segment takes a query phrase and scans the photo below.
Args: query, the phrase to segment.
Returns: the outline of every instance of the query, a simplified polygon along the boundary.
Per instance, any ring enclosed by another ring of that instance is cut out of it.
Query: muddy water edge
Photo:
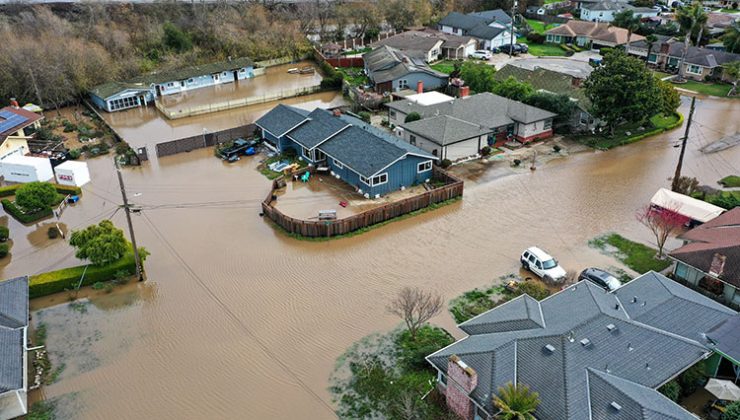
[[[144,210],[133,218],[138,241],[152,253],[147,262],[148,281],[119,287],[111,293],[93,294],[72,308],[59,297],[32,302],[34,324],[45,323],[48,333],[47,343],[53,363],[66,365],[55,384],[44,387],[40,397],[55,400],[60,418],[104,419],[113,418],[287,418],[334,419],[327,381],[338,355],[362,336],[396,327],[399,320],[385,313],[385,304],[404,285],[434,289],[449,299],[469,289],[489,284],[501,275],[516,271],[520,251],[535,244],[556,255],[567,270],[619,264],[587,246],[587,240],[614,229],[629,238],[651,244],[650,234],[634,220],[634,213],[672,175],[679,149],[673,147],[683,133],[681,129],[606,152],[585,152],[552,161],[536,169],[490,180],[468,181],[463,201],[350,238],[327,242],[305,242],[287,238],[259,217],[259,204],[269,189],[269,182],[255,170],[259,157],[226,164],[214,158],[208,149],[165,158],[124,171],[129,190]],[[690,139],[683,172],[711,186],[740,167],[740,147],[705,156],[697,148],[740,129],[740,101],[701,99],[695,117],[697,129]],[[75,229],[108,217],[123,228],[123,215],[115,211],[119,198],[113,165],[109,157],[89,161],[93,182],[85,187],[82,201],[61,216],[67,229]],[[4,278],[76,264],[71,248],[62,241],[35,240],[39,226],[24,227],[11,222],[11,237],[22,239],[15,243],[11,263],[2,268]],[[433,321],[460,336],[446,312]],[[680,111],[687,112],[685,97]]]

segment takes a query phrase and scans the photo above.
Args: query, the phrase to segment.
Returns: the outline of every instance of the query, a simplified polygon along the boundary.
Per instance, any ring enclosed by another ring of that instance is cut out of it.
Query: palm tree
[[[740,61],[735,61],[723,65],[725,75],[732,79],[733,88],[728,92],[728,96],[732,96],[736,94],[737,84],[740,77]]]
[[[653,34],[650,34],[646,36],[646,43],[648,47],[646,60],[645,65],[647,68],[649,60],[654,44],[657,42],[658,39],[657,36]]]
[[[699,30],[706,22],[706,15],[700,2],[694,2],[691,6],[682,8],[677,11],[676,18],[681,28],[685,33],[684,46],[680,62],[677,80],[682,82],[684,79],[684,61],[690,45],[692,33],[697,29],[701,33],[704,29]]]
[[[728,52],[735,53],[740,53],[740,22],[735,22],[727,28],[721,38],[725,47]]]
[[[616,14],[612,23],[615,26],[627,29],[628,32],[627,45],[629,45],[632,33],[636,31],[640,28],[640,16],[635,16],[632,10],[626,10]]]
[[[505,420],[534,420],[535,418],[533,414],[540,402],[538,393],[530,391],[528,386],[520,384],[515,385],[509,383],[503,387],[499,387],[498,391],[499,395],[493,397],[493,403],[500,411],[498,418]]]

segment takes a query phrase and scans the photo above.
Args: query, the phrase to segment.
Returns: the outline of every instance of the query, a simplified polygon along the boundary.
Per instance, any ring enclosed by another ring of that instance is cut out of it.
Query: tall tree
[[[694,2],[691,6],[680,8],[676,14],[676,18],[682,31],[685,33],[684,46],[679,64],[678,79],[679,81],[684,80],[684,64],[686,55],[691,44],[691,38],[693,33],[698,30],[699,26],[703,26],[706,22],[707,17],[700,2]]]
[[[128,243],[125,238],[121,229],[116,228],[110,220],[103,220],[97,225],[92,225],[82,230],[72,232],[70,239],[70,245],[74,246],[77,250],[75,255],[77,258],[89,260],[92,264],[99,265],[106,264],[118,260],[124,255],[128,248]]]
[[[647,205],[636,212],[635,216],[638,221],[649,229],[654,235],[658,249],[658,258],[662,257],[665,244],[669,236],[679,230],[689,220],[684,216],[678,214],[676,210],[680,206],[676,203],[668,206],[668,208],[655,209],[651,205]]]
[[[511,75],[506,80],[496,82],[493,86],[492,93],[517,101],[522,101],[535,91],[529,83],[519,81]]]
[[[740,22],[735,21],[733,24],[726,28],[721,38],[725,47],[728,52],[736,53],[740,53]]]
[[[740,61],[735,61],[723,65],[723,70],[725,74],[731,81],[733,86],[731,90],[728,92],[728,96],[732,96],[737,94],[737,87],[738,79],[740,79]]]
[[[612,134],[617,125],[623,122],[635,123],[644,121],[655,113],[662,106],[656,79],[652,73],[643,64],[639,59],[629,56],[621,50],[613,50],[605,54],[603,65],[595,69],[584,83],[584,89],[593,106],[595,116],[603,120]]]
[[[399,293],[393,301],[388,305],[387,309],[389,313],[396,315],[403,319],[413,340],[415,340],[417,332],[427,321],[439,313],[443,306],[443,301],[442,296],[430,291],[425,291],[421,289],[405,287]]]
[[[614,19],[612,25],[626,29],[628,30],[627,44],[629,45],[633,32],[637,31],[640,27],[640,20],[639,16],[635,16],[632,10],[625,10],[614,15]]]
[[[645,65],[648,66],[650,58],[653,48],[655,44],[658,40],[657,36],[653,34],[650,34],[645,37],[647,46],[648,46],[647,54],[646,58]]]
[[[496,417],[505,420],[534,420],[535,418],[533,414],[540,402],[539,395],[537,392],[533,392],[525,385],[508,383],[498,389],[498,395],[493,397],[494,406],[498,408],[502,412]]]
[[[473,61],[466,61],[460,66],[459,77],[469,86],[471,90],[478,93],[483,92],[491,92],[496,84],[494,77],[496,70],[494,67],[483,63],[477,63]]]

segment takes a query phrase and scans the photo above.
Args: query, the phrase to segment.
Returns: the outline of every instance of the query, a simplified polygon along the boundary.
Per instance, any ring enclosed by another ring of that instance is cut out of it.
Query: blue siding
[[[220,84],[230,83],[236,80],[241,80],[254,77],[254,71],[253,67],[247,67],[238,70],[237,78],[234,77],[234,71],[230,70],[215,74],[202,75],[187,79],[170,81],[159,84],[161,95],[168,95]]]
[[[400,88],[400,80],[406,80],[408,89],[416,90],[417,82],[422,81],[423,82],[425,91],[434,90],[447,84],[447,80],[439,78],[424,72],[412,72],[392,81],[392,86],[394,91],[398,91]]]
[[[335,174],[339,175],[342,180],[356,188],[361,189],[363,194],[368,193],[371,199],[378,195],[385,195],[391,192],[399,190],[403,187],[407,188],[416,184],[420,184],[431,178],[432,172],[431,170],[417,174],[417,165],[430,159],[407,155],[404,159],[399,160],[382,172],[388,174],[388,182],[380,185],[370,186],[361,181],[359,175],[346,167],[339,169],[335,164],[332,158],[328,158],[328,164],[330,168]]]

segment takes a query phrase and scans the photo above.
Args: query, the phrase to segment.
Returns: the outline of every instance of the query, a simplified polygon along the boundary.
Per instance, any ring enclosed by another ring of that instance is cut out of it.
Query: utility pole
[[[513,54],[514,36],[514,24],[517,12],[518,6],[518,0],[514,0],[513,2],[512,9],[510,35],[509,54],[509,58],[511,58]]]
[[[144,280],[142,266],[136,241],[130,213],[130,205],[128,202],[120,165],[116,159],[116,169],[121,192],[123,204],[128,226],[130,236],[132,244],[136,266],[136,274],[139,282]]]
[[[676,191],[678,188],[681,175],[682,166],[685,153],[686,146],[690,128],[692,123],[692,118],[694,113],[695,107],[695,102],[696,98],[695,95],[692,99],[688,118],[684,136],[683,135],[681,149],[678,162],[672,183],[672,191]]]

